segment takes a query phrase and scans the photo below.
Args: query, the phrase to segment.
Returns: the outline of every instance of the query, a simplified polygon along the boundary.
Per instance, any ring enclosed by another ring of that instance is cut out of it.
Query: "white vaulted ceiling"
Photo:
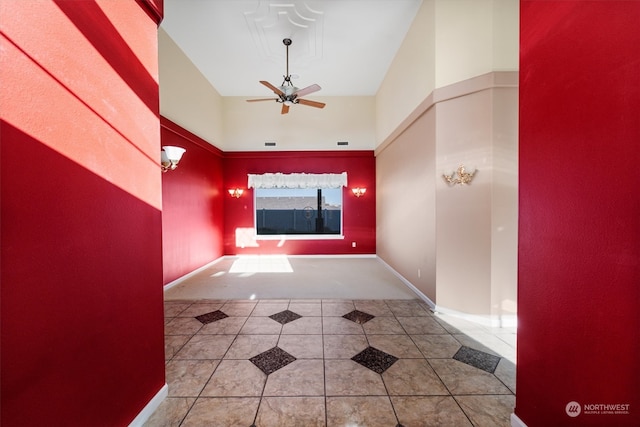
[[[285,47],[281,40],[289,37],[293,42],[289,49],[289,73],[299,76],[293,83],[300,88],[317,82],[322,88],[320,96],[371,96],[375,95],[423,0],[164,0],[165,16],[161,26],[222,97],[260,97],[273,95],[258,81],[266,80],[277,86],[281,85],[285,69]]]

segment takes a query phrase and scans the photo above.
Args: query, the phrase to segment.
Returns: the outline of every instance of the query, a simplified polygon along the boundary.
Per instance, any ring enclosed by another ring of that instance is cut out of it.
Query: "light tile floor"
[[[448,316],[433,314],[422,301],[415,299],[340,300],[330,299],[292,299],[224,300],[193,299],[189,300],[166,300],[165,307],[166,374],[170,394],[147,422],[145,426],[240,426],[244,427],[327,426],[405,427],[422,426],[508,426],[515,402],[515,330],[507,328],[493,329]]]

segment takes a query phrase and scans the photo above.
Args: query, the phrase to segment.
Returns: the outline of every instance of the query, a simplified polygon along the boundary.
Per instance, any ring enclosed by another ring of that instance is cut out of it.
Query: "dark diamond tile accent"
[[[202,323],[205,324],[211,323],[228,317],[229,316],[219,310],[218,310],[211,312],[201,315],[194,317]]]
[[[466,346],[462,346],[453,357],[454,359],[493,374],[500,360],[500,357],[481,351]]]
[[[352,321],[359,324],[363,324],[374,318],[375,316],[369,314],[358,310],[354,310],[350,312],[342,316],[342,317]]]
[[[350,359],[373,371],[379,374],[381,374],[396,362],[399,358],[370,346]]]
[[[289,310],[287,310],[268,316],[272,319],[282,324],[283,325],[298,319],[302,317],[302,316],[296,313]]]
[[[274,347],[249,359],[250,361],[267,375],[272,373],[297,360],[295,357],[278,347]]]

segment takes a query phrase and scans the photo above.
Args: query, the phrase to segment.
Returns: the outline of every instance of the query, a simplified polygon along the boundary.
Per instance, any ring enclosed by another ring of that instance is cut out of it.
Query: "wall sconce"
[[[355,188],[351,188],[353,193],[356,197],[360,197],[364,195],[366,191],[366,188],[356,187]]]
[[[444,179],[451,187],[458,184],[463,185],[469,185],[473,179],[474,176],[477,171],[476,169],[471,173],[465,172],[465,167],[461,164],[456,171],[455,174],[453,173],[450,175],[443,174]]]
[[[169,170],[175,170],[182,156],[186,150],[184,148],[173,146],[163,146],[161,152],[161,166],[162,172],[166,172]]]
[[[228,191],[231,196],[232,197],[237,198],[241,197],[244,191],[244,190],[240,188],[237,188],[233,189],[229,189]]]

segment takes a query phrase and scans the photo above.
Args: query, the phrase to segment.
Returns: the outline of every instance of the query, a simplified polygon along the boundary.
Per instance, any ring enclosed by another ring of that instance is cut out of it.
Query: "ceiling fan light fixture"
[[[288,48],[292,43],[291,39],[285,38],[282,43],[286,46],[286,73],[284,76],[284,80],[278,88],[265,80],[261,80],[260,83],[272,90],[274,94],[278,96],[275,101],[282,104],[281,114],[287,114],[289,111],[289,107],[296,104],[300,104],[317,108],[324,108],[325,104],[320,102],[303,99],[301,97],[318,91],[322,88],[318,85],[314,84],[301,89],[293,85],[290,78],[297,78],[298,76],[289,74],[289,61]],[[266,100],[274,100],[272,99],[252,99],[246,101],[251,102]]]
[[[284,85],[280,87],[281,91],[285,93],[284,94],[288,96],[292,95],[298,91],[298,88],[290,84],[286,85]]]

